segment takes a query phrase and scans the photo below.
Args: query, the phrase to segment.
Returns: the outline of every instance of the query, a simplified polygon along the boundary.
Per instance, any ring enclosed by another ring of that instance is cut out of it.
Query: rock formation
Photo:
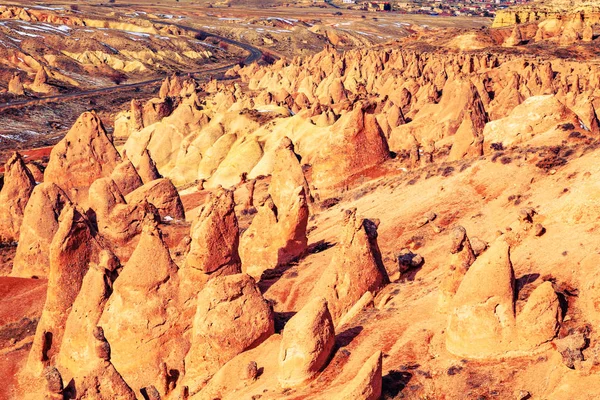
[[[487,152],[491,143],[499,143],[506,147],[529,141],[537,137],[544,137],[546,146],[552,140],[559,141],[553,138],[558,129],[559,124],[565,124],[569,123],[576,127],[579,123],[579,119],[575,113],[570,110],[553,95],[547,95],[545,96],[534,96],[529,98],[519,105],[514,108],[507,117],[489,122],[483,131],[484,140],[485,140],[484,148]],[[542,113],[533,112],[533,110],[543,110]]]
[[[191,395],[196,393],[219,368],[238,354],[244,351],[257,346],[274,333],[274,316],[271,306],[262,296],[253,278],[245,274],[226,275],[210,280],[198,296],[197,303],[197,309],[193,325],[190,351],[186,357],[186,374],[184,380],[184,384],[189,387]]]
[[[69,312],[80,290],[90,262],[97,258],[101,246],[94,240],[92,231],[88,220],[73,205],[65,205],[60,215],[58,229],[52,240],[49,250],[49,267],[47,296],[43,311],[38,324],[33,344],[30,352],[25,371],[32,376],[38,376],[47,365],[56,363],[56,358],[59,354]]]
[[[49,162],[44,174],[45,182],[55,183],[66,192],[70,199],[83,206],[87,204],[88,189],[95,180],[99,178],[110,176],[115,168],[121,160],[120,156],[106,132],[98,116],[93,112],[86,112],[81,115],[67,134],[52,150]]]
[[[150,156],[149,150],[145,149],[142,153],[138,160],[137,164],[135,165],[136,169],[144,184],[146,184],[154,180],[159,179],[162,177],[159,173],[154,162]]]
[[[192,223],[190,234],[191,240],[189,252],[186,257],[184,267],[181,271],[182,279],[182,289],[185,300],[195,297],[209,279],[219,276],[241,273],[241,261],[238,253],[239,237],[239,228],[234,209],[233,192],[222,189],[213,195],[209,203],[205,206],[197,220]]]
[[[15,152],[5,165],[4,184],[0,191],[0,243],[7,242],[13,242],[18,240],[26,206],[35,185],[35,181],[19,154]]]
[[[523,38],[520,30],[518,26],[519,25],[515,25],[511,34],[504,42],[503,46],[507,47],[520,46],[523,42]]]
[[[137,398],[134,391],[132,390],[110,361],[110,346],[105,337],[102,327],[95,327],[89,336],[94,343],[94,352],[86,365],[86,369],[79,369],[80,375],[74,378],[76,392],[78,398],[92,398],[102,400],[118,399],[129,400],[134,400]]]
[[[168,247],[164,244],[161,233],[153,221],[146,221],[138,244],[113,286],[113,292],[107,302],[98,325],[102,327],[108,341],[112,348],[112,362],[128,384],[136,391],[153,384],[159,386],[161,372],[160,365],[162,361],[171,362],[170,354],[174,356],[179,350],[181,338],[174,327],[177,320],[179,306],[176,302],[179,284],[177,273],[177,267],[171,258]],[[172,367],[180,369],[180,365],[176,364]]]
[[[376,400],[381,398],[382,390],[382,351],[378,351],[368,359],[361,368],[355,378],[348,382],[342,392],[336,396],[336,399]]]
[[[82,371],[88,369],[90,365],[93,365],[98,357],[96,353],[97,341],[94,334],[109,297],[112,292],[113,281],[116,276],[116,269],[121,266],[114,255],[108,251],[104,250],[100,254],[98,263],[92,262],[88,271],[83,279],[80,291],[74,302],[66,320],[63,338],[58,356],[56,361],[62,371],[63,378],[69,381],[74,375],[80,375]]]
[[[389,149],[382,131],[374,116],[365,112],[362,104],[357,104],[352,111],[340,118],[331,128],[331,134],[326,137],[327,141],[321,144],[320,149],[312,161],[313,165],[313,184],[317,189],[322,190],[335,187],[353,175],[386,161],[389,157]]]
[[[279,354],[279,370],[278,379],[282,387],[296,387],[312,379],[326,366],[334,346],[335,336],[333,322],[326,299],[319,297],[315,297],[288,321],[283,332]]]
[[[45,398],[49,400],[64,400],[64,392],[63,394],[64,387],[62,378],[60,373],[56,367],[49,366],[45,369],[43,373],[46,380],[46,389]]]
[[[52,86],[48,84],[48,75],[44,67],[41,67],[37,72],[35,76],[34,81],[29,87],[32,91],[40,93],[46,93],[44,94],[50,93],[55,90]]]
[[[115,181],[111,178],[100,178],[93,183],[89,189],[89,198],[88,203],[95,216],[95,221],[99,232],[103,237],[107,238],[114,244],[120,246],[124,246],[134,238],[141,233],[143,223],[146,218],[153,219],[159,219],[158,212],[156,209],[144,200],[137,203],[128,204],[122,195]]]
[[[8,92],[17,95],[24,95],[24,87],[19,74],[15,73],[9,81],[8,84]]]
[[[299,186],[295,190],[289,198],[277,208],[270,196],[261,207],[257,208],[258,212],[250,226],[241,237],[239,251],[242,262],[242,270],[258,280],[264,271],[288,263],[305,252],[307,244],[306,230],[309,212],[304,188]]]
[[[475,260],[475,256],[465,229],[461,226],[457,226],[452,230],[451,235],[452,243],[450,251],[451,255],[448,265],[448,269],[444,278],[440,286],[440,293],[438,303],[439,308],[445,311],[459,287],[465,275]]]
[[[164,178],[154,180],[147,183],[125,196],[125,199],[128,204],[139,204],[146,202],[154,206],[158,211],[162,218],[169,217],[173,219],[181,220],[185,220],[185,212],[178,192],[169,179]]]
[[[131,162],[125,157],[121,163],[116,166],[111,175],[110,178],[114,181],[122,195],[125,196],[143,185],[143,181],[135,168]]]
[[[279,208],[286,204],[293,195],[297,187],[302,186],[309,203],[311,200],[310,191],[305,177],[302,168],[294,151],[294,145],[289,138],[284,136],[275,152],[273,169],[271,180],[269,187],[269,193],[275,205]]]
[[[381,259],[381,254],[377,242],[377,227],[372,221],[357,217],[356,210],[345,210],[344,225],[334,256],[316,284],[313,293],[326,297],[334,321],[338,320],[368,291],[375,293],[390,281]]]
[[[449,351],[459,356],[471,358],[489,358],[524,354],[553,339],[557,332],[560,320],[559,304],[556,294],[548,282],[541,285],[532,293],[522,312],[515,317],[514,276],[509,253],[510,247],[503,238],[498,238],[490,248],[471,265],[452,300],[446,335],[446,346]]]
[[[66,206],[72,206],[68,196],[54,183],[41,183],[34,188],[26,207],[14,261],[11,275],[18,277],[32,277],[47,278],[50,266],[49,249],[53,238],[59,227],[59,217]]]

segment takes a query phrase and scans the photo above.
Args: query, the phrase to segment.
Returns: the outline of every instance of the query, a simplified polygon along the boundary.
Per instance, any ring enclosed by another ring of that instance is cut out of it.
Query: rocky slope
[[[14,250],[9,276],[0,278],[0,349],[7,387],[0,396],[13,399],[301,399],[486,398],[597,399],[599,343],[598,208],[600,71],[594,61],[522,56],[498,46],[481,51],[430,51],[392,46],[339,52],[329,47],[314,55],[230,69],[227,80],[200,84],[178,75],[165,79],[156,98],[133,102],[115,117],[114,132],[109,134],[97,113],[85,112],[52,150],[43,172],[17,153],[7,162],[0,200],[0,238],[3,254]],[[510,47],[519,47],[530,33],[512,29]]]
[[[76,88],[82,90],[103,86],[108,86],[128,80],[178,71],[193,71],[202,69],[207,63],[214,64],[237,54],[230,54],[219,46],[218,41],[198,39],[179,28],[155,24],[145,19],[113,14],[110,18],[85,17],[83,13],[58,7],[52,10],[0,5],[0,56],[3,60],[1,64],[0,79],[9,94],[17,95],[30,94],[55,94]]]

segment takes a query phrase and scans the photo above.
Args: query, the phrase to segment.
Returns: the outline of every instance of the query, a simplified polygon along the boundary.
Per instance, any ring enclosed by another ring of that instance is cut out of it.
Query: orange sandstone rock
[[[34,188],[35,182],[33,177],[18,153],[14,153],[5,165],[5,169],[4,184],[0,192],[0,243],[5,242],[13,242],[18,240],[22,222],[27,203]]]
[[[373,222],[357,217],[355,209],[345,211],[343,230],[334,256],[316,284],[313,293],[324,296],[327,300],[334,321],[337,321],[352,308],[357,301],[368,291],[375,293],[390,281],[381,259],[381,255],[377,242],[377,228]]]
[[[106,132],[98,116],[93,112],[86,112],[81,115],[67,134],[52,150],[49,162],[44,174],[45,181],[56,184],[68,194],[69,198],[78,204],[85,206],[87,202],[88,189],[95,180],[102,177],[110,176],[115,168],[121,160],[120,156]]]
[[[190,387],[190,394],[194,394],[227,362],[243,351],[256,347],[268,338],[274,331],[273,312],[271,306],[263,297],[253,278],[245,274],[235,274],[216,278],[209,281],[198,296],[196,315],[194,319],[191,341],[191,348],[186,358],[186,373],[183,384]]]
[[[332,317],[329,311],[327,301],[321,297],[315,297],[288,321],[283,331],[279,354],[279,368],[278,379],[283,388],[299,386],[313,379],[325,366],[328,361],[334,346],[335,335]]]
[[[53,183],[41,183],[34,188],[24,213],[24,216],[11,275],[18,277],[35,277],[43,278],[47,277],[50,268],[49,249],[53,238],[59,227],[59,217],[65,206],[71,206],[71,202],[63,190]]]

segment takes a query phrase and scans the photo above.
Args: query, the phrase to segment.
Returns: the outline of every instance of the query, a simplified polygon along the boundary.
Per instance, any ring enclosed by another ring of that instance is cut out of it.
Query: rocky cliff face
[[[580,19],[591,25],[600,21],[600,5],[596,0],[586,1],[566,1],[559,0],[555,1],[538,1],[537,4],[524,6],[514,7],[503,10],[498,10],[494,19],[492,26],[494,28],[500,28],[514,25],[534,22],[538,22],[549,19],[554,20],[567,20]]]

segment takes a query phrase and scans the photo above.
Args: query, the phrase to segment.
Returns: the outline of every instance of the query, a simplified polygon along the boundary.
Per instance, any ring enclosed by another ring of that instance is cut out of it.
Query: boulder
[[[333,350],[335,339],[335,334],[333,322],[326,300],[321,297],[315,297],[288,321],[283,331],[279,354],[279,367],[278,380],[282,387],[286,388],[299,386],[313,379],[326,365]]]
[[[227,362],[243,351],[256,347],[274,333],[274,316],[272,307],[263,297],[254,279],[246,274],[237,274],[218,277],[209,281],[198,296],[196,315],[194,319],[191,340],[191,348],[186,357],[186,373],[183,384],[189,386],[190,394],[194,394]]]

